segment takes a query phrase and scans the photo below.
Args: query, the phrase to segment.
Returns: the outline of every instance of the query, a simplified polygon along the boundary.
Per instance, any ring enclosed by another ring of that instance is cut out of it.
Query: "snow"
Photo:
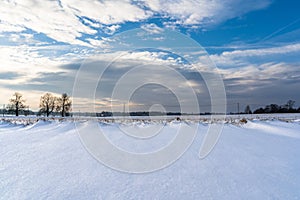
[[[248,115],[248,123],[226,123],[219,141],[211,153],[204,159],[199,159],[199,150],[208,127],[208,122],[202,122],[190,121],[186,124],[193,126],[199,125],[196,137],[192,145],[178,161],[166,168],[155,172],[143,174],[133,174],[116,171],[105,166],[93,158],[84,147],[75,129],[75,124],[72,120],[68,121],[57,120],[47,121],[41,120],[28,125],[4,121],[0,122],[0,199],[141,199],[300,199],[300,125],[298,117],[288,115],[282,121],[282,116],[267,116],[258,118]],[[107,123],[88,120],[82,120],[77,128],[84,128],[95,122],[104,130],[108,139],[113,143],[123,149],[134,152],[149,152],[164,147],[174,138],[174,131],[185,121],[162,123],[158,122],[148,123],[140,121],[121,123]],[[163,125],[163,132],[155,136],[137,141],[128,135],[121,133],[120,128],[129,128],[136,131],[142,131],[146,128],[161,128]],[[231,116],[235,121],[241,117]]]

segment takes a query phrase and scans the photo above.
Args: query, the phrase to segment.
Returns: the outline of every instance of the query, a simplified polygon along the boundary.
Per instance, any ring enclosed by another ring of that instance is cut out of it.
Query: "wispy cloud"
[[[82,58],[79,58],[85,54],[83,53],[71,53],[76,51],[76,49],[72,49],[68,46],[62,46],[64,45],[56,46],[33,46],[21,45],[19,46],[1,46],[0,51],[0,56],[1,64],[0,73],[9,75],[10,74],[19,74],[20,76],[15,77],[8,80],[1,79],[0,84],[12,85],[20,85],[29,83],[32,79],[40,76],[40,73],[53,73],[63,71],[59,66],[66,64]]]
[[[175,24],[188,25],[196,25],[205,26],[220,23],[228,19],[240,16],[250,11],[265,8],[270,4],[269,0],[256,1],[228,0],[230,1],[210,0],[180,0],[176,1],[148,0],[133,1],[127,0],[107,1],[109,0],[100,1],[62,0],[58,1],[46,0],[38,0],[36,1],[28,0],[22,1],[5,1],[1,3],[0,10],[0,32],[20,32],[26,30],[32,30],[35,32],[44,34],[48,37],[60,42],[76,45],[89,46],[89,47],[94,45],[79,38],[84,36],[87,37],[97,34],[100,27],[106,34],[113,34],[126,22],[138,22],[147,20],[158,15],[162,17],[171,19]],[[152,24],[147,29],[156,32],[160,30]]]
[[[43,33],[49,37],[57,41],[73,44],[82,45],[87,45],[87,44],[77,39],[79,37],[84,33],[89,34],[94,34],[97,32],[89,27],[82,24],[78,19],[78,18],[68,7],[64,8],[61,7],[58,1],[28,1],[19,1],[17,2],[5,1],[1,3],[0,11],[0,15],[1,23],[5,23],[8,25],[12,25],[13,27],[20,27],[33,30],[38,33]],[[13,31],[17,32],[21,30],[19,28]]]
[[[299,52],[300,50],[300,43],[298,44],[293,44],[277,47],[269,48],[257,49],[241,50],[237,50],[229,52],[223,52],[222,54],[223,56],[242,57],[261,56],[265,56],[277,54],[286,54],[290,53]]]
[[[271,1],[267,0],[242,1],[238,0],[229,0],[225,1],[219,0],[180,0],[176,1],[152,0],[142,0],[153,12],[159,13],[174,20],[176,24],[191,25],[198,25],[205,26],[220,23],[229,19],[237,17],[242,15],[250,11],[264,8],[270,5]]]
[[[299,87],[300,77],[300,70],[298,65],[294,65],[285,63],[266,63],[261,65],[251,65],[239,68],[220,69],[220,73],[223,74],[223,77],[227,92],[227,96],[230,102],[244,102],[244,104],[260,105],[262,106],[271,103],[285,103],[289,98],[293,99],[298,100],[299,98],[297,91]]]
[[[288,54],[289,56],[297,54],[300,50],[300,46],[299,42],[294,44],[282,45],[280,46],[268,48],[263,48],[247,49],[241,50],[225,51],[220,54],[214,54],[210,56],[213,61],[220,67],[232,67],[249,65],[253,64],[254,61],[255,63],[255,59],[267,60],[271,57],[277,56],[277,62],[280,56],[283,62]]]
[[[140,27],[149,33],[152,34],[159,34],[163,32],[163,29],[157,26],[156,24],[152,23],[150,24],[145,24]]]

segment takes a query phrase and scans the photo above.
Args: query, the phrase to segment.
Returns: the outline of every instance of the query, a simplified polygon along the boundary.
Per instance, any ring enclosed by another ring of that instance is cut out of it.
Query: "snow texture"
[[[45,121],[41,120],[29,125],[4,121],[0,122],[0,199],[6,200],[11,199],[300,199],[300,124],[299,119],[287,120],[268,120],[252,119],[245,123],[226,123],[219,141],[210,155],[201,161],[198,156],[200,146],[208,127],[207,123],[201,122],[194,122],[189,125],[200,124],[195,140],[187,152],[176,162],[172,165],[156,172],[144,174],[136,174],[122,173],[111,169],[98,162],[86,151],[75,129],[75,123],[71,121]],[[164,124],[164,130],[161,134],[147,140],[135,140],[121,133],[119,126],[129,126],[142,131],[145,127],[161,125],[157,123],[102,123],[82,120],[78,128],[82,128],[91,123],[98,123],[106,132],[106,136],[116,145],[131,152],[149,152],[167,145],[174,135],[174,131],[181,122],[172,122]]]

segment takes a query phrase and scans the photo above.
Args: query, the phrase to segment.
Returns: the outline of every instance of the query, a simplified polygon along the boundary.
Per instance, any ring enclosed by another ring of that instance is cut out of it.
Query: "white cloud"
[[[25,30],[25,28],[17,25],[17,26],[13,24],[10,24],[3,22],[0,20],[0,32],[20,32]]]
[[[165,66],[175,66],[183,68],[184,64],[182,64],[182,60],[180,58],[176,58],[176,59],[172,57],[168,53],[164,52],[157,52],[144,51],[140,52],[123,52],[121,57],[119,57],[119,61],[120,63],[124,62],[127,63],[129,62],[142,64],[147,65],[152,64],[150,65]]]
[[[85,1],[79,0],[62,0],[62,6],[71,9],[74,14],[87,17],[99,23],[107,25],[123,23],[128,21],[135,22],[149,18],[152,15],[151,12],[146,11],[133,4],[130,0],[102,1],[97,1],[89,0]]]
[[[59,5],[57,1],[51,1],[47,0],[43,1],[37,1],[23,0],[21,1],[12,1],[1,3],[0,12],[0,16],[1,22],[15,26],[23,27],[34,30],[39,33],[44,33],[49,37],[57,41],[80,45],[88,45],[76,38],[82,35],[81,33],[92,34],[96,33],[96,31],[88,27],[83,25],[74,14],[68,8],[62,9]]]
[[[240,57],[245,57],[260,56],[264,56],[278,54],[285,54],[289,53],[298,52],[300,51],[300,43],[298,44],[291,44],[283,46],[270,48],[255,49],[241,50],[237,50],[229,52],[223,52],[222,54],[223,56]]]
[[[78,56],[65,54],[58,56],[54,55],[50,55],[51,52],[56,51],[66,51],[70,47],[60,45],[60,46],[33,47],[25,45],[20,45],[18,46],[0,46],[0,56],[1,64],[0,73],[5,73],[12,72],[20,74],[21,76],[15,79],[8,81],[4,81],[8,84],[16,85],[26,83],[32,79],[39,76],[39,73],[54,72],[61,72],[61,68],[58,67],[78,59]],[[46,56],[41,54],[41,52],[49,55]]]
[[[128,21],[134,22],[145,19],[151,16],[151,13],[142,9],[128,1],[99,1],[63,0],[59,1],[43,0],[34,1],[30,0],[16,0],[14,1],[6,1],[1,3],[0,10],[0,32],[20,32],[26,29],[34,30],[35,32],[42,33],[57,41],[76,45],[89,46],[91,45],[79,39],[83,34],[93,35],[97,33],[96,28],[103,28],[102,24],[111,25],[109,26],[105,26],[104,29],[108,34],[112,34],[121,27],[117,23],[122,23]],[[85,24],[80,21],[79,17],[81,17]]]
[[[237,66],[249,65],[249,62],[251,62],[251,59],[259,58],[262,59],[266,59],[271,56],[277,56],[277,61],[279,55],[284,57],[285,55],[289,55],[297,53],[300,51],[300,43],[295,43],[297,44],[290,44],[277,47],[267,48],[262,48],[250,49],[242,50],[226,51],[220,54],[218,54],[210,55],[210,57],[217,65],[218,66],[224,66],[228,67]]]
[[[15,86],[30,83],[31,80],[39,77],[41,73],[57,73],[62,72],[65,70],[60,66],[72,63],[78,63],[82,58],[88,57],[89,53],[82,50],[79,51],[75,48],[72,49],[68,46],[42,46],[32,47],[25,45],[21,45],[19,46],[0,46],[0,57],[1,63],[0,74],[13,73],[18,73],[18,76],[10,80],[0,80],[0,85],[13,85]],[[118,57],[119,66],[122,67],[122,63],[138,63],[163,65],[168,64],[178,64],[178,60],[174,59],[161,59],[167,54],[162,52],[128,52],[119,51],[111,53],[101,53],[97,58],[104,61],[110,62]],[[111,40],[108,38],[102,38],[102,40],[88,39],[88,40],[92,45],[102,47],[109,48],[105,42]],[[58,52],[68,52],[68,53],[58,55],[56,54],[50,55],[53,51]]]
[[[153,11],[162,14],[175,20],[177,24],[192,25],[207,25],[216,24],[227,20],[233,18],[240,16],[250,11],[265,8],[270,4],[270,0],[234,0],[226,0],[228,1],[220,0],[179,0],[175,1],[167,0],[141,0]]]
[[[110,44],[109,46],[108,41],[105,40],[95,39],[88,38],[87,41],[89,41],[92,46],[100,48],[106,49],[110,48]]]
[[[112,35],[120,28],[122,27],[119,25],[113,25],[105,27],[104,32],[107,34]]]
[[[163,29],[157,26],[156,24],[152,23],[150,24],[145,24],[140,27],[149,33],[152,34],[159,34],[163,32]]]
[[[219,23],[228,19],[236,17],[252,10],[260,9],[265,7],[269,4],[269,0],[256,0],[252,1],[232,0],[225,1],[217,0],[179,0],[175,1],[151,0],[142,0],[138,1],[132,0],[119,0],[113,1],[105,0],[101,1],[91,0],[32,0],[13,0],[11,1],[2,1],[0,8],[0,32],[19,32],[30,29],[38,33],[42,33],[57,41],[77,45],[90,46],[90,44],[79,39],[83,34],[90,35],[95,35],[98,29],[104,29],[108,34],[112,34],[121,27],[119,26],[126,22],[138,22],[149,19],[154,15],[160,15],[172,19],[173,23],[193,26],[198,24],[202,26]],[[143,27],[156,33],[161,30],[153,24]]]
[[[234,80],[235,84],[238,84],[243,85],[246,87],[250,87],[249,83],[250,84],[254,84],[261,83],[258,85],[263,86],[264,81],[267,81],[269,83],[276,80],[287,80],[300,79],[299,73],[299,69],[298,66],[285,63],[264,63],[266,64],[258,65],[250,65],[243,67],[237,68],[219,69],[220,73],[224,76],[224,80]]]
[[[20,45],[27,44],[35,46],[46,45],[50,44],[49,43],[40,41],[34,38],[34,34],[22,33],[13,33],[9,34],[5,33],[4,34],[2,37],[8,38],[8,40],[12,42],[16,45]]]

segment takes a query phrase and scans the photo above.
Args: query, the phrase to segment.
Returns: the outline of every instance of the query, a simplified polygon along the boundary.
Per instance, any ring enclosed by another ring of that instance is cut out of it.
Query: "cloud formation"
[[[199,25],[204,26],[208,25],[217,24],[227,20],[233,18],[240,16],[250,11],[264,8],[270,5],[270,0],[264,0],[263,1],[257,0],[252,1],[228,0],[178,0],[174,1],[170,0],[142,0],[145,4],[148,7],[154,12],[159,13],[174,20],[174,24],[195,25]]]
[[[79,69],[82,60],[99,53],[103,55],[100,60],[105,64],[109,63],[117,57],[122,56],[107,75],[108,80],[112,80],[121,73],[125,72],[128,66],[149,65],[154,69],[160,66],[178,66],[189,79],[186,83],[174,83],[183,87],[187,85],[193,87],[200,94],[205,90],[198,81],[199,77],[194,76],[192,67],[186,62],[190,57],[200,57],[207,54],[198,52],[183,41],[178,41],[174,35],[166,34],[170,28],[183,32],[198,42],[205,40],[217,47],[209,49],[213,53],[210,57],[218,66],[226,84],[228,95],[233,99],[243,98],[247,101],[257,97],[263,97],[265,92],[269,98],[279,91],[278,99],[289,97],[296,99],[300,97],[291,93],[284,95],[291,88],[296,91],[300,80],[299,72],[299,29],[282,31],[286,26],[265,37],[265,32],[257,37],[266,38],[255,44],[251,38],[231,38],[230,41],[223,39],[222,23],[230,19],[238,18],[252,11],[267,8],[272,0],[115,0],[5,0],[0,3],[0,58],[1,62],[0,73],[0,90],[5,92],[1,101],[6,102],[7,92],[15,90],[32,91],[36,95],[50,88],[51,92],[70,91],[75,72]],[[144,49],[154,44],[159,48],[168,47],[165,49],[179,48],[183,58],[169,55],[167,51],[158,52]],[[246,17],[241,20],[233,20],[235,25],[251,26],[253,21],[247,21]],[[212,73],[205,62],[197,64],[204,73]],[[137,32],[126,31],[138,27],[142,28]],[[220,43],[214,43],[217,33],[220,38]],[[241,29],[237,28],[233,33],[239,36]],[[137,76],[148,78],[149,73],[141,74]],[[130,51],[131,47],[143,50]],[[124,31],[124,36],[116,33]],[[148,87],[149,92],[156,89]],[[200,31],[207,28],[212,30]],[[164,79],[164,75],[157,78]],[[143,100],[136,96],[137,100]]]
[[[293,55],[294,56],[298,57],[298,53],[300,50],[300,43],[293,43],[295,44],[280,45],[282,46],[272,47],[267,48],[269,47],[251,49],[237,50],[229,51],[225,51],[220,54],[214,54],[210,56],[212,60],[216,63],[217,66],[222,68],[227,67],[237,67],[249,65],[253,64],[254,61],[258,62],[259,59],[262,62],[271,62],[271,61],[275,56],[278,63],[278,60],[282,60],[282,62],[287,62],[285,59],[288,54],[289,56],[289,61]]]
[[[114,1],[106,0],[100,1],[88,0],[84,1],[80,0],[15,0],[11,1],[2,1],[0,8],[0,32],[21,32],[27,30],[31,30],[37,33],[42,33],[56,41],[75,45],[90,46],[94,46],[93,41],[86,41],[81,38],[84,36],[93,39],[93,35],[97,34],[100,28],[105,34],[113,34],[126,22],[140,22],[150,19],[154,16],[161,16],[162,19],[167,18],[171,20],[174,25],[178,24],[190,26],[194,25],[203,27],[219,23],[232,18],[240,16],[250,11],[265,8],[270,4],[270,0],[247,0],[247,2],[240,0],[229,0],[225,1],[217,0],[178,0],[174,1],[152,0],[141,0],[137,1],[131,0],[118,0]],[[152,26],[153,30],[158,31],[157,27]]]

